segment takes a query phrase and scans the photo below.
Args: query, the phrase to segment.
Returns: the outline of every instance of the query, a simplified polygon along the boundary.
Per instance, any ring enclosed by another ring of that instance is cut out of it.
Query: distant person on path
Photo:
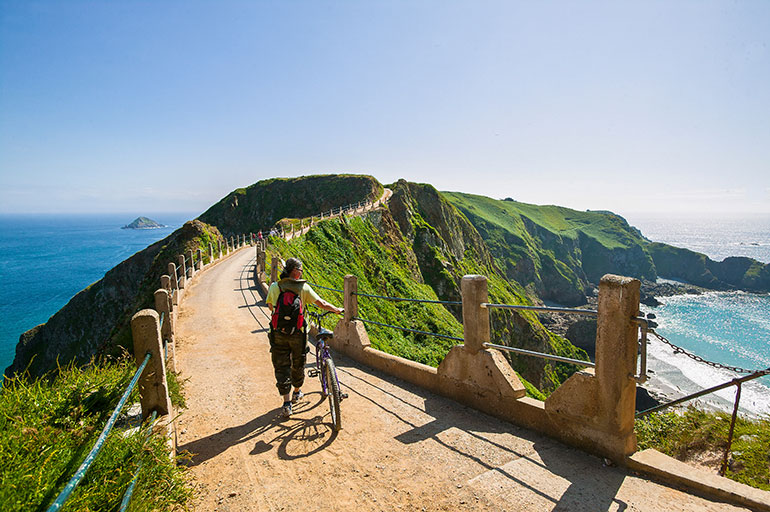
[[[278,282],[273,282],[269,287],[266,302],[271,312],[271,327],[269,336],[271,356],[278,390],[283,399],[282,415],[288,418],[292,413],[292,405],[304,396],[301,390],[305,378],[304,368],[307,351],[306,323],[304,319],[304,309],[306,305],[313,304],[323,309],[340,315],[343,311],[320,298],[307,282],[301,279],[303,271],[301,261],[297,258],[289,258],[286,262]],[[289,396],[293,384],[294,392]],[[280,309],[281,318],[277,318]]]

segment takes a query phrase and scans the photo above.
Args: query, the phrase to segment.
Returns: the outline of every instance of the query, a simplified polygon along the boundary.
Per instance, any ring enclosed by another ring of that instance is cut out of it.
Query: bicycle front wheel
[[[325,366],[325,373],[328,389],[327,389],[330,407],[332,424],[336,433],[341,429],[340,398],[340,394],[339,383],[337,379],[335,366],[332,358],[327,358]]]

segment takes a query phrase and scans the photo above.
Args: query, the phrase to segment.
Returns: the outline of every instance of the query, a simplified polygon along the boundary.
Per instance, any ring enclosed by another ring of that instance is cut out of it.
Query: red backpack
[[[291,290],[279,288],[281,290],[278,296],[271,320],[271,326],[274,331],[279,332],[283,334],[290,335],[303,331],[305,326],[304,311],[303,305],[299,294]]]

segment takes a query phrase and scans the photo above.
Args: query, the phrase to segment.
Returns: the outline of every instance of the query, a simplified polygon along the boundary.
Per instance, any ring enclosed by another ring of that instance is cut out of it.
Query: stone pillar
[[[186,268],[185,259],[184,255],[178,255],[179,268],[181,272],[179,283],[179,288],[184,289],[186,285]]]
[[[203,268],[203,253],[200,247],[197,251],[197,259],[198,257],[196,268],[200,272]]]
[[[274,256],[271,261],[271,283],[274,282],[278,281],[278,274],[279,258]]]
[[[131,327],[135,359],[138,366],[142,363],[147,353],[152,355],[139,381],[140,399],[143,419],[148,418],[153,411],[157,411],[158,415],[170,415],[172,410],[166,378],[166,367],[163,352],[158,312],[150,309],[144,309],[135,314],[131,320]]]
[[[483,344],[490,341],[490,334],[489,313],[487,308],[482,308],[480,304],[488,302],[487,277],[479,275],[465,275],[461,281],[462,309],[463,314],[464,344],[465,350],[473,354],[484,349]]]
[[[353,317],[358,317],[357,280],[357,276],[353,275],[346,275],[344,279],[343,294],[344,321],[348,323],[353,321]]]
[[[608,274],[602,277],[599,285],[595,375],[598,382],[599,413],[603,417],[604,429],[614,434],[619,444],[613,451],[626,455],[634,452],[636,448],[636,441],[634,433],[634,422],[636,387],[634,376],[636,372],[638,348],[638,325],[631,320],[636,317],[639,310],[640,280]]]

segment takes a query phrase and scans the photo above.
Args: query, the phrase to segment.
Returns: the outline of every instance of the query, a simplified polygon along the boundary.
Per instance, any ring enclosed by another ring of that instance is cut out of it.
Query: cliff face
[[[176,254],[205,247],[207,252],[208,243],[220,239],[217,229],[197,221],[191,221],[164,239],[140,251],[107,272],[104,277],[77,294],[46,322],[22,334],[16,348],[14,362],[4,373],[9,375],[29,369],[30,375],[37,376],[56,368],[57,360],[64,364],[74,360],[79,364],[85,364],[94,356],[116,354],[124,347],[131,347],[129,318],[140,309],[154,306],[153,292],[160,287],[160,276],[167,273],[167,263],[176,261]]]
[[[663,277],[683,280],[696,285],[717,290],[738,289],[755,292],[770,292],[770,264],[764,264],[750,258],[742,257],[729,257],[720,262],[713,261],[705,255],[686,249],[676,247],[661,243],[650,243],[648,249],[653,258],[659,274]]]
[[[362,201],[379,199],[383,188],[373,177],[360,175],[321,175],[296,178],[278,178],[260,181],[248,187],[235,190],[210,208],[199,217],[201,221],[218,227],[225,236],[268,229],[281,219],[309,217],[331,209]]]

